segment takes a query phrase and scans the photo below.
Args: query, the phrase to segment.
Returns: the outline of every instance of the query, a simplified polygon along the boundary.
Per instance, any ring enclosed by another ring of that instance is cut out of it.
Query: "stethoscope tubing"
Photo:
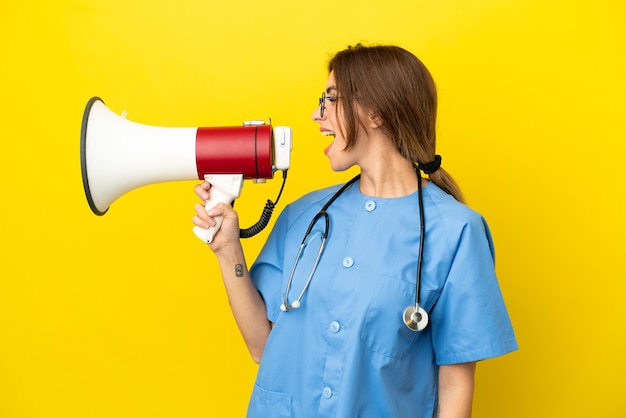
[[[424,248],[425,238],[425,230],[424,207],[423,202],[422,179],[419,169],[417,169],[418,179],[418,201],[420,224],[420,236],[419,245],[417,266],[416,281],[415,304],[415,309],[418,310],[419,308],[420,284],[422,272],[422,265]]]
[[[303,296],[309,286],[315,271],[321,258],[330,229],[330,219],[327,210],[334,201],[350,186],[360,178],[360,173],[341,187],[312,219],[303,238],[299,249],[290,272],[283,300],[280,309],[285,312],[300,307]],[[301,291],[296,300],[292,303],[288,303],[288,297],[291,287],[295,271],[299,260],[306,245],[306,241],[314,226],[320,217],[324,217],[325,223],[325,228],[321,239],[321,243],[316,256],[313,266],[305,283]]]
[[[302,299],[311,282],[320,260],[329,234],[330,226],[330,219],[327,211],[331,204],[349,187],[360,178],[360,173],[341,187],[312,219],[303,238],[289,275],[284,295],[283,302],[280,307],[281,311],[286,312],[300,307]],[[418,183],[418,200],[420,224],[420,234],[416,278],[415,304],[407,307],[403,313],[403,320],[406,326],[412,331],[421,331],[426,327],[429,321],[427,312],[419,305],[420,288],[425,237],[425,227],[423,197],[422,184],[422,179],[419,167],[416,167]],[[293,279],[299,260],[306,246],[306,241],[314,226],[321,216],[325,218],[325,228],[317,254],[312,268],[303,287],[296,300],[291,305],[288,301],[288,296],[290,292]]]

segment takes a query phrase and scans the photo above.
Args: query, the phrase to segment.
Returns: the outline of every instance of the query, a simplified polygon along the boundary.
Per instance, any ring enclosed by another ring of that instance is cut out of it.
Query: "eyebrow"
[[[330,86],[328,87],[327,87],[325,92],[328,94],[332,92],[333,91],[337,91],[336,87],[334,86]]]

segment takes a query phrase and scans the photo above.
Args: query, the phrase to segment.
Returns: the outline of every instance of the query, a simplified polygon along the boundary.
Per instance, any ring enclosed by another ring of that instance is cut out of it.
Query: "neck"
[[[360,157],[357,163],[361,170],[360,191],[365,195],[384,198],[395,198],[409,195],[417,191],[418,176],[413,163],[405,158],[400,154],[391,140],[379,129],[371,128],[367,135],[361,138],[357,146]],[[428,180],[422,179],[422,186],[428,183]]]
[[[398,160],[390,159],[382,160],[375,166],[361,166],[360,192],[366,195],[385,198],[393,198],[405,196],[414,193],[417,189],[417,181],[418,177],[412,163],[402,158]],[[426,184],[428,180],[422,179],[422,185]]]

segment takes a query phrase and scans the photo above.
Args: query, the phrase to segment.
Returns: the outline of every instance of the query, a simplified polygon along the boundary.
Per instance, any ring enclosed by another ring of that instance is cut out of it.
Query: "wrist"
[[[216,248],[211,247],[220,264],[245,264],[245,259],[242,247],[240,241],[236,241],[225,245],[223,244]]]

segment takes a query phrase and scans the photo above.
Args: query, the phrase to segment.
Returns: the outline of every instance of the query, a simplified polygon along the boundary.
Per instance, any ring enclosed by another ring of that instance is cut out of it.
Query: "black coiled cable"
[[[249,238],[254,236],[263,230],[268,225],[272,215],[273,211],[281,196],[286,182],[287,174],[286,169],[283,173],[283,182],[278,195],[275,203],[268,199],[258,222],[252,226],[248,228],[244,229],[240,229],[240,238]]]

